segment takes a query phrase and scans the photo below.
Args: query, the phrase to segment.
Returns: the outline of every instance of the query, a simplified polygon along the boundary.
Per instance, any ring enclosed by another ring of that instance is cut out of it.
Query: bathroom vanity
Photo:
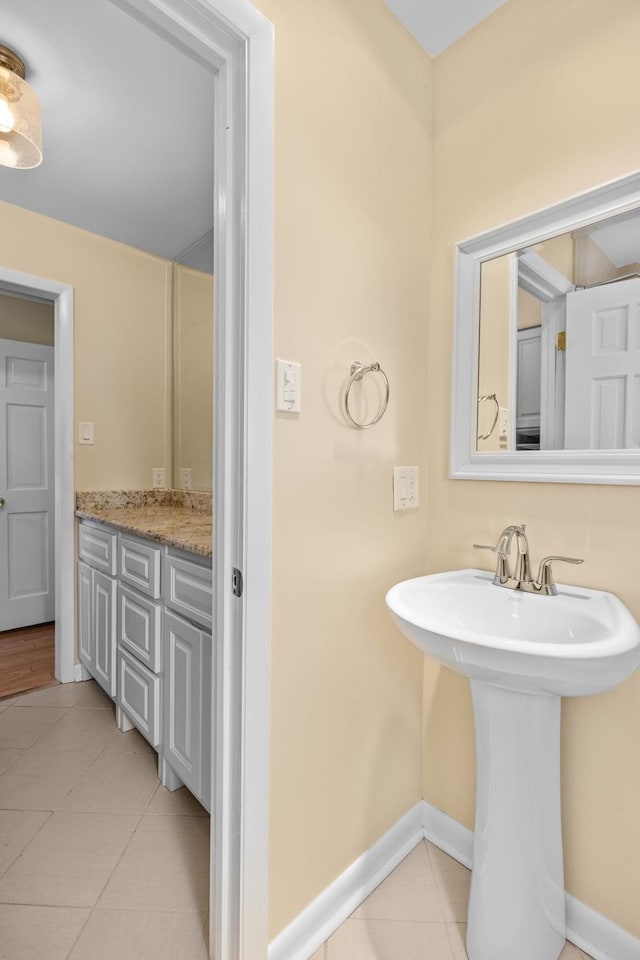
[[[78,656],[83,666],[115,702],[118,726],[124,731],[136,727],[157,752],[160,781],[172,791],[184,784],[208,811],[211,804],[212,600],[211,513],[169,499],[116,506],[78,500]]]

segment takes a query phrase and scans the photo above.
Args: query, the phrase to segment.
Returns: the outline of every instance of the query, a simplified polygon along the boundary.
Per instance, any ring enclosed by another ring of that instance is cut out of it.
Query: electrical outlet
[[[155,467],[152,470],[152,484],[153,488],[164,489],[166,486],[166,473],[165,468]]]
[[[419,469],[416,465],[412,467],[393,467],[394,511],[417,508],[419,505]]]
[[[192,480],[191,481],[192,473],[191,468],[181,468],[180,473],[181,488],[184,490],[191,490],[191,486]]]

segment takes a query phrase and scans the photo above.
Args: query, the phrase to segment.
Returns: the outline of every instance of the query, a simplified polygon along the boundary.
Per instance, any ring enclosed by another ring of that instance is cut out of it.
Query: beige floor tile
[[[173,792],[158,784],[157,789],[146,810],[147,814],[159,815],[208,816],[207,812],[185,786]]]
[[[113,738],[110,740],[105,748],[105,752],[114,753],[143,753],[157,755],[153,748],[135,728],[126,732],[118,730]]]
[[[326,945],[326,960],[426,960],[453,960],[445,924],[437,922],[401,922],[393,921],[348,919],[329,940]]]
[[[27,708],[12,705],[0,715],[0,747],[7,748],[30,748],[49,728],[53,728],[67,713],[67,709],[46,707],[33,707]]]
[[[446,925],[452,952],[453,960],[468,960],[465,943],[466,943],[466,923],[460,923],[448,922]]]
[[[22,706],[40,706],[70,708],[78,705],[86,707],[97,706],[107,708],[111,708],[112,702],[94,681],[87,681],[83,682],[71,682],[29,692],[18,696],[13,699],[14,704]]]
[[[559,960],[585,960],[589,960],[585,954],[574,945],[568,942],[560,955]]]
[[[166,913],[142,911],[96,909],[92,913],[86,926],[70,955],[69,960],[157,960],[197,960],[202,939],[202,932],[205,916],[194,913]]]
[[[24,749],[10,748],[0,748],[0,775],[6,771],[14,762],[24,755],[25,751]]]
[[[426,845],[433,869],[433,873],[440,897],[444,919],[448,921],[466,922],[467,916],[471,871],[432,844],[427,842]]]
[[[8,770],[0,776],[0,809],[48,810],[53,811],[63,808],[63,800],[96,758],[92,753],[48,753],[29,750],[16,760]]]
[[[443,921],[443,916],[441,904],[433,877],[429,856],[423,843],[420,843],[372,893],[353,914],[353,918],[361,919],[365,918],[400,921]]]
[[[89,709],[75,707],[66,712],[65,716],[53,727],[38,739],[34,748],[39,751],[70,751],[91,752],[97,756],[115,735],[117,731],[114,715],[110,711]],[[29,708],[34,710],[45,708]],[[0,716],[0,724],[4,717]]]
[[[97,904],[101,908],[147,910],[196,911],[205,912],[208,908],[209,842],[209,818],[194,817],[145,815]]]
[[[22,852],[51,815],[47,812],[14,810],[0,810],[0,877],[6,871]]]
[[[156,759],[146,754],[103,753],[79,779],[64,801],[62,810],[88,813],[143,814],[158,786]]]
[[[316,951],[309,960],[325,960],[325,947],[324,945]]]
[[[0,904],[0,960],[65,960],[89,915],[89,911],[85,909],[43,907],[39,906],[7,905]]]
[[[54,813],[19,858],[0,880],[0,902],[34,904],[56,906],[94,906],[132,835],[139,818],[133,816],[75,813]]]

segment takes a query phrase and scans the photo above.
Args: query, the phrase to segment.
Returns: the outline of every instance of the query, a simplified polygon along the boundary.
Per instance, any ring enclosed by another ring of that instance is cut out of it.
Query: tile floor
[[[116,729],[113,704],[93,681],[51,687],[0,701],[0,960],[188,960],[207,959],[206,924],[208,906],[209,818],[205,811],[184,788],[171,794],[158,783],[155,754],[136,730],[124,734]]]
[[[209,817],[185,789],[170,794],[157,781],[155,754],[137,731],[122,733],[115,726],[113,704],[93,681],[52,687],[0,702],[0,960],[197,960],[207,959],[206,920],[208,899]],[[464,939],[470,872],[430,843],[421,843],[312,957],[317,960],[466,960]],[[585,960],[586,955],[568,943],[560,960]]]
[[[470,871],[429,842],[421,842],[314,955],[311,960],[431,960],[466,960],[465,940]],[[567,942],[559,960],[590,960],[584,953]]]

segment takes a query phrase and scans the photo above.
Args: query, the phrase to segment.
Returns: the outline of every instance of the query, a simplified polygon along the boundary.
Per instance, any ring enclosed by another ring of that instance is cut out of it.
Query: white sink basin
[[[565,930],[560,781],[560,696],[600,693],[627,678],[640,664],[640,628],[621,601],[610,593],[558,585],[558,596],[541,596],[495,586],[490,573],[472,569],[422,577],[397,584],[387,593],[386,602],[401,631],[425,653],[470,678],[476,734],[476,811],[472,876],[467,927],[467,955],[472,960],[557,960],[565,944]]]
[[[386,601],[394,619],[404,634],[426,653],[460,673],[515,690],[570,696],[592,694],[608,690],[628,677],[640,664],[640,628],[623,603],[613,594],[595,590],[558,585],[558,596],[538,596],[493,585],[491,573],[470,569],[421,577],[399,583],[388,591]]]

